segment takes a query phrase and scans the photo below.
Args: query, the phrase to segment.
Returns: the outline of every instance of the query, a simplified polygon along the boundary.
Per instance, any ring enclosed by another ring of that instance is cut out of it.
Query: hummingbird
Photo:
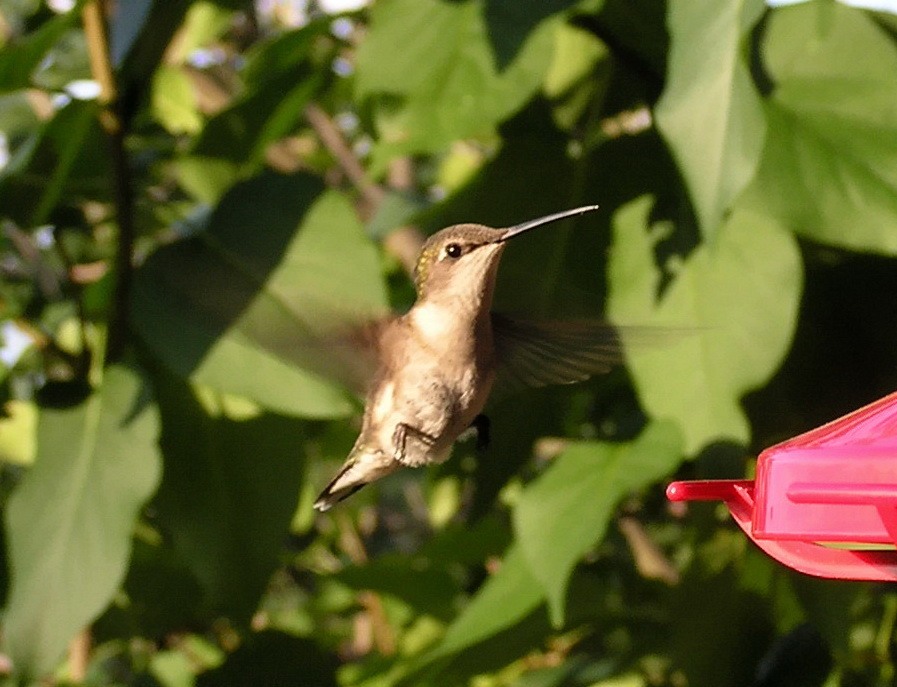
[[[417,467],[446,461],[458,436],[473,426],[484,441],[489,425],[482,412],[495,386],[506,389],[574,382],[608,370],[621,359],[619,340],[612,327],[596,320],[562,322],[523,320],[492,312],[492,302],[499,262],[508,241],[538,227],[597,210],[596,204],[543,216],[508,228],[492,228],[478,224],[457,224],[438,231],[423,243],[413,274],[418,299],[407,313],[374,323],[365,337],[377,363],[366,393],[361,431],[341,470],[318,497],[313,507],[323,512],[366,485],[404,467]]]

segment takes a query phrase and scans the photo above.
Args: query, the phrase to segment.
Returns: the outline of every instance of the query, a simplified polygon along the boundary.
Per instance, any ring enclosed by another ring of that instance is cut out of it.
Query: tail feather
[[[332,485],[325,488],[314,503],[314,508],[320,512],[326,512],[336,504],[352,495],[366,485],[366,483],[361,483],[352,486],[337,490],[333,489]]]
[[[403,465],[379,452],[354,450],[338,474],[319,495],[314,504],[314,509],[324,513],[337,503],[347,498],[368,484],[399,469]]]

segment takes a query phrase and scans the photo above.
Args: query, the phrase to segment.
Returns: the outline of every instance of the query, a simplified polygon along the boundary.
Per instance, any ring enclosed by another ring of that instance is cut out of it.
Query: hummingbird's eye
[[[460,257],[463,251],[460,245],[455,243],[451,243],[446,246],[445,250],[445,254],[449,257],[456,258]]]

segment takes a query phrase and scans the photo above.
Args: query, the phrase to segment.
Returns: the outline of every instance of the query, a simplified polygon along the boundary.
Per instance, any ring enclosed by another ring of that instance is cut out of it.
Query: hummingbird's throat
[[[450,348],[459,346],[470,337],[481,309],[475,303],[465,303],[459,300],[444,302],[429,300],[415,306],[409,314],[412,324],[419,338],[430,346],[440,348]]]

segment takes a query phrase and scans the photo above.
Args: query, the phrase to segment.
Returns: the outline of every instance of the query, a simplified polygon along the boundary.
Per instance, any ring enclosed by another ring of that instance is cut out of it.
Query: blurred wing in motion
[[[496,354],[498,361],[495,389],[499,395],[530,387],[571,383],[584,380],[596,374],[607,372],[623,360],[621,340],[613,326],[596,319],[561,321],[519,319],[493,313],[492,320]]]
[[[141,268],[134,289],[132,318],[136,329],[154,353],[174,371],[214,388],[248,397],[269,405],[271,386],[298,384],[301,373],[308,373],[362,397],[379,364],[377,341],[381,324],[389,319],[389,311],[363,301],[357,304],[328,284],[328,290],[320,294],[300,285],[288,289],[296,279],[283,286],[265,276],[234,268],[234,260],[226,260],[195,238],[158,250]]]

